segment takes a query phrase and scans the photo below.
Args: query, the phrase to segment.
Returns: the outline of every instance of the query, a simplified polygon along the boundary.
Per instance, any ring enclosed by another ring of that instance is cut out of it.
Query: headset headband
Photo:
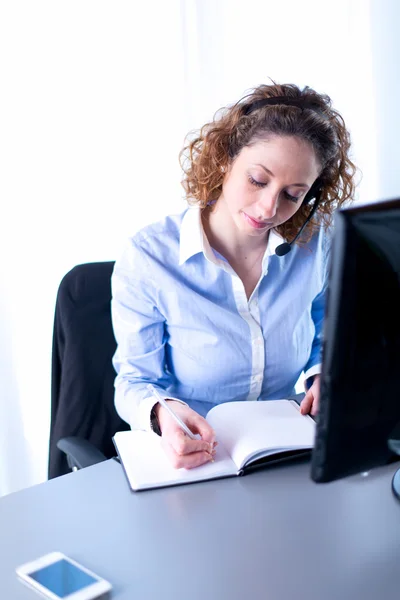
[[[321,108],[314,103],[310,100],[301,98],[293,98],[286,96],[276,96],[278,97],[264,98],[259,100],[245,107],[244,112],[246,116],[250,114],[256,110],[265,106],[278,105],[283,105],[296,107],[302,110],[309,109],[307,110],[312,110],[317,113],[321,116],[327,119],[327,116],[322,112]]]

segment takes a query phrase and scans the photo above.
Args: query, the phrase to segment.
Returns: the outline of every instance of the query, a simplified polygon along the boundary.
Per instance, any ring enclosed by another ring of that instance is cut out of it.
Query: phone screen
[[[29,574],[31,578],[45,587],[54,594],[61,598],[63,598],[73,593],[77,592],[90,585],[99,581],[64,558],[60,560]]]

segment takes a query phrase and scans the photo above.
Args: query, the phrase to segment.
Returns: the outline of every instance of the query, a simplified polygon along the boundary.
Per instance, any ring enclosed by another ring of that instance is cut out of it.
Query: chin
[[[253,230],[247,231],[248,235],[252,237],[261,237],[266,235],[271,228],[272,227],[268,227],[261,230]]]

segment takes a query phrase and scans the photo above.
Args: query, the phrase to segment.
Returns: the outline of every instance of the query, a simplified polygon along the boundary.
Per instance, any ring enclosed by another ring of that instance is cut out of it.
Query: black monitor
[[[348,475],[366,471],[391,461],[400,444],[400,317],[400,199],[339,210],[335,219],[329,282],[325,314],[320,406],[317,422],[315,445],[312,456],[311,477],[316,482],[331,481]],[[393,490],[400,498],[400,471],[393,478]]]

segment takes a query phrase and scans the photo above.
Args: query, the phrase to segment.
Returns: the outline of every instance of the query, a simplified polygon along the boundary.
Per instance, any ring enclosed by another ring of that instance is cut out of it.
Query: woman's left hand
[[[300,412],[303,414],[307,414],[311,412],[311,415],[315,416],[317,413],[319,408],[320,388],[320,375],[315,375],[313,383],[307,392],[305,396],[300,405]]]

